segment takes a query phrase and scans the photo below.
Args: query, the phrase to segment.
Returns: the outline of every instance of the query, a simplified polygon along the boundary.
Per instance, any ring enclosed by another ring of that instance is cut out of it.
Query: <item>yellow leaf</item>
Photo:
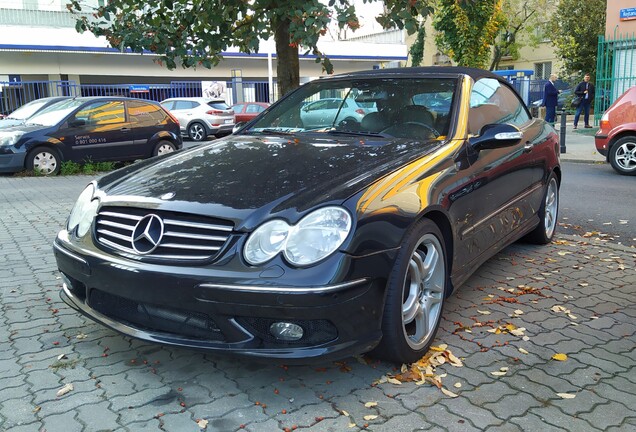
[[[452,398],[454,398],[458,397],[458,395],[442,387],[441,389],[442,393],[443,393],[448,396]]]
[[[369,408],[374,407],[378,405],[378,402],[367,402],[366,404],[365,402],[365,407]]]
[[[375,415],[367,415],[363,417],[365,421],[368,421],[376,419],[379,416]]]
[[[566,354],[561,353],[557,353],[552,356],[552,359],[560,361],[566,361],[568,358]]]
[[[564,399],[572,399],[576,397],[576,395],[575,394],[563,393],[557,393],[557,397],[558,396]]]

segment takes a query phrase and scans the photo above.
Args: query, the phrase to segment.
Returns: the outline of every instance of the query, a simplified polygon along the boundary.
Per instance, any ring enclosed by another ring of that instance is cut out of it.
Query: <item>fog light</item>
[[[274,322],[270,327],[270,333],[277,339],[284,341],[297,341],[303,337],[304,332],[301,326],[292,323],[280,322]]]

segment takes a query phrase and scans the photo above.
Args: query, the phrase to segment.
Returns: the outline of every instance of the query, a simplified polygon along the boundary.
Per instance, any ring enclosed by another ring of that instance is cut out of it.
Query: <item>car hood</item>
[[[369,138],[363,137],[325,138],[314,135],[275,137],[237,135],[176,153],[152,162],[143,162],[113,173],[102,178],[98,186],[105,194],[104,201],[118,202],[124,205],[135,205],[141,202],[146,206],[211,215],[232,220],[237,228],[242,227],[248,228],[272,215],[292,219],[307,210],[324,203],[339,204],[362,188],[405,163],[432,151],[440,145],[440,141],[417,142],[400,139]]]

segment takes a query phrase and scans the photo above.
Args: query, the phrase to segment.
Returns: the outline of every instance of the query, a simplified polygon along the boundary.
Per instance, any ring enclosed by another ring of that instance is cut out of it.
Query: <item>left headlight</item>
[[[0,146],[8,146],[16,144],[18,141],[25,133],[24,131],[17,131],[13,132],[0,132]]]
[[[253,265],[257,265],[268,261],[282,251],[287,261],[296,266],[305,266],[313,264],[329,256],[339,248],[347,237],[351,229],[351,216],[345,208],[331,206],[319,209],[307,215],[292,227],[282,220],[269,221],[257,228],[250,236],[246,242],[244,249],[244,256],[247,262]]]
[[[94,198],[95,190],[95,186],[91,183],[83,191],[78,198],[72,210],[68,220],[67,229],[71,233],[76,227],[78,237],[82,237],[87,233],[96,214],[99,204],[99,200]]]

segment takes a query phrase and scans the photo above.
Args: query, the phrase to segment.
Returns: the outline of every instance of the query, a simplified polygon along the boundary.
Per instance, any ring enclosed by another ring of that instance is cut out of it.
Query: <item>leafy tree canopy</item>
[[[549,0],[503,0],[503,9],[505,12],[506,19],[495,41],[492,60],[490,66],[490,70],[497,70],[501,61],[504,56],[510,57],[514,60],[518,59],[520,49],[524,46],[536,47],[541,42],[545,39],[546,30],[546,25],[555,8]]]
[[[111,45],[122,50],[128,49],[138,53],[149,51],[160,56],[158,61],[172,70],[179,65],[185,68],[200,66],[210,68],[217,65],[222,58],[221,53],[231,47],[236,47],[243,53],[258,52],[260,40],[274,39],[276,44],[277,64],[277,78],[280,96],[299,86],[299,49],[305,54],[313,55],[327,73],[332,73],[333,67],[327,56],[317,48],[318,38],[326,33],[329,25],[333,19],[341,29],[347,27],[354,30],[360,26],[352,0],[280,0],[164,0],[149,2],[140,2],[136,0],[109,0],[106,5],[91,9],[93,13],[92,18],[82,17],[77,20],[76,29],[80,32],[89,31],[98,36],[105,36]],[[375,19],[385,28],[396,27],[407,30],[410,35],[418,29],[418,16],[426,16],[432,11],[431,0],[384,0],[385,11]],[[80,12],[89,7],[81,0],[72,0],[68,7],[71,12]],[[378,0],[362,0],[368,3]]]
[[[598,36],[604,34],[606,18],[606,0],[560,0],[556,12],[550,22],[552,38],[558,56],[562,59],[566,75],[578,75],[582,73],[590,73],[594,79],[596,72],[596,64],[598,45]]]
[[[437,46],[441,49],[459,65],[484,68],[490,59],[492,46],[501,28],[506,22],[506,18],[502,10],[502,0],[439,0],[433,22],[433,26],[437,32],[436,40]]]

